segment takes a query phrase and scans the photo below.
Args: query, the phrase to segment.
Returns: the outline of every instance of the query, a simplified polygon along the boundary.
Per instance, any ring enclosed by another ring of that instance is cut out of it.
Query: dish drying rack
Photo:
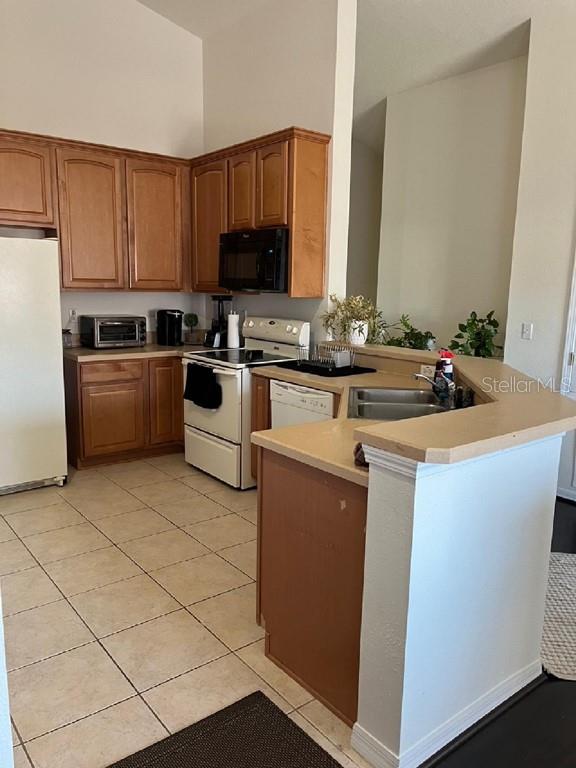
[[[347,368],[355,368],[356,351],[352,346],[340,343],[328,342],[322,342],[307,348],[298,348],[298,362],[302,363],[322,369]]]

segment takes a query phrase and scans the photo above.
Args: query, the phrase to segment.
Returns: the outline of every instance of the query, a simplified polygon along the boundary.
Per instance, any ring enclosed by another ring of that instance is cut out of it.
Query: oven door
[[[211,368],[216,375],[217,380],[222,388],[222,404],[217,410],[211,410],[201,408],[188,400],[184,399],[184,424],[236,443],[241,443],[242,383],[242,370],[221,367],[195,360],[184,358],[183,363],[184,384],[186,383],[187,369],[187,364],[192,363]]]

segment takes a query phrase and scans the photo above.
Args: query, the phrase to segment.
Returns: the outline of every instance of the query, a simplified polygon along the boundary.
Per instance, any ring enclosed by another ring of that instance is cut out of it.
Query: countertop
[[[181,357],[184,352],[199,351],[205,349],[202,346],[185,344],[181,346],[164,346],[156,344],[148,344],[140,347],[132,347],[117,349],[93,349],[85,347],[72,347],[64,348],[63,353],[65,358],[74,360],[78,362],[99,362],[112,361],[118,359],[140,359],[158,357]]]
[[[427,463],[453,463],[509,448],[576,428],[576,402],[547,389],[542,384],[498,360],[459,356],[454,359],[455,373],[458,382],[471,387],[482,403],[471,408],[398,421],[373,422],[347,419],[348,390],[352,386],[365,386],[382,388],[422,388],[423,383],[413,379],[412,373],[387,371],[397,360],[413,363],[413,372],[419,371],[420,365],[434,363],[438,354],[383,346],[367,346],[360,352],[383,367],[375,373],[350,377],[328,378],[295,372],[275,366],[267,366],[253,370],[254,374],[296,383],[339,394],[341,399],[337,420],[254,432],[251,439],[255,444],[361,484],[367,485],[367,471],[353,464],[353,448],[355,443],[360,442],[400,456]]]

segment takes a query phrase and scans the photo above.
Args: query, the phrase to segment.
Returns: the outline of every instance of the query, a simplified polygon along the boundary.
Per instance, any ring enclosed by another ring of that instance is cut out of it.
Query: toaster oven
[[[142,316],[118,315],[114,316],[104,315],[83,315],[79,317],[80,333],[80,342],[82,346],[98,349],[103,348],[116,348],[142,346],[146,344],[146,318]]]

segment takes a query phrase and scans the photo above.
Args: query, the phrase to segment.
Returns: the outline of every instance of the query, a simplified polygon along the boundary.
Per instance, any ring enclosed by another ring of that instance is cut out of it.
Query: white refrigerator
[[[46,484],[62,483],[67,473],[63,365],[60,301],[58,242],[54,240],[13,237],[0,237],[0,495]]]

